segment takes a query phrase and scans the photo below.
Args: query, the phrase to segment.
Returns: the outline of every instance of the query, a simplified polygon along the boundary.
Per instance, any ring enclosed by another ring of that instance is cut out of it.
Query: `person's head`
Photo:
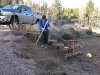
[[[42,17],[43,20],[46,20],[46,16],[44,14]]]

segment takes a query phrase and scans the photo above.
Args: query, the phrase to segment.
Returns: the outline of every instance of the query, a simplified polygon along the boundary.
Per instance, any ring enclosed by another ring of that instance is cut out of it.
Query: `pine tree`
[[[2,0],[0,0],[0,6],[2,6]]]
[[[53,12],[55,16],[61,16],[62,12],[62,8],[61,1],[59,0],[55,0],[53,4],[52,3]]]
[[[94,2],[93,4],[92,0],[89,0],[87,4],[86,11],[86,16],[88,19],[88,23],[89,25],[89,20],[91,15],[94,10]]]
[[[89,0],[87,4],[86,10],[86,14],[90,15],[94,10],[94,2],[93,4],[92,0]]]
[[[47,11],[47,6],[48,8],[47,3],[44,3],[42,7],[41,5],[41,10],[45,15]]]

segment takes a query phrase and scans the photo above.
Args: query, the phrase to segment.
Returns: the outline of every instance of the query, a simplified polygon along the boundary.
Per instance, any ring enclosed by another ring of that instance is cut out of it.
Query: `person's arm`
[[[41,32],[43,29],[43,23],[41,19],[39,22],[39,28]]]
[[[41,20],[37,19],[34,24],[36,24]]]

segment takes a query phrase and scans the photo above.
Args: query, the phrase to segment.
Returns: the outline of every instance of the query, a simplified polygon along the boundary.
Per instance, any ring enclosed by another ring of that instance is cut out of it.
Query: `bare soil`
[[[100,37],[98,36],[99,37],[94,36],[89,38],[82,39],[78,39],[77,42],[80,46],[79,50],[81,50],[82,54],[83,55],[78,55],[70,58],[66,58],[64,54],[58,50],[50,47],[51,48],[42,48],[38,45],[34,45],[36,44],[34,43],[25,36],[21,35],[16,35],[14,34],[10,31],[2,31],[1,29],[0,34],[0,75],[100,75]],[[93,56],[92,58],[89,58],[85,55],[89,52],[91,52]]]
[[[34,45],[36,44],[32,42],[25,37],[24,36],[21,40],[24,42],[17,42],[16,40],[16,44],[20,43],[19,44],[19,47],[16,46],[16,51],[14,52],[19,58],[30,59],[34,60],[36,63],[37,68],[35,69],[36,71],[36,75],[59,75],[57,74],[62,75],[99,75],[100,71],[99,72],[100,68],[100,45],[99,47],[100,43],[100,38],[98,37],[92,36],[94,37],[89,38],[81,39],[76,40],[78,41],[77,43],[81,46],[80,49],[82,53],[82,55],[78,55],[67,59],[65,56],[65,54],[63,54],[58,50],[51,48],[46,48],[48,49],[42,48],[38,45]],[[86,56],[88,52],[92,53],[93,57],[91,58],[89,58]]]

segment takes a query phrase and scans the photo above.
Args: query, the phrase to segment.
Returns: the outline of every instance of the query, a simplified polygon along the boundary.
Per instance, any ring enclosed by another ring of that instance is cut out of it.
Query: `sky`
[[[87,2],[89,1],[87,0],[61,0],[61,3],[63,7],[68,8],[78,8],[85,7]],[[43,2],[43,1],[47,3],[49,7],[50,5],[51,7],[51,5],[54,1],[55,0],[33,0],[32,1],[37,3],[38,2],[39,4],[39,1],[40,1],[40,4],[44,3]],[[94,4],[95,7],[99,7],[100,9],[100,0],[92,0]]]

